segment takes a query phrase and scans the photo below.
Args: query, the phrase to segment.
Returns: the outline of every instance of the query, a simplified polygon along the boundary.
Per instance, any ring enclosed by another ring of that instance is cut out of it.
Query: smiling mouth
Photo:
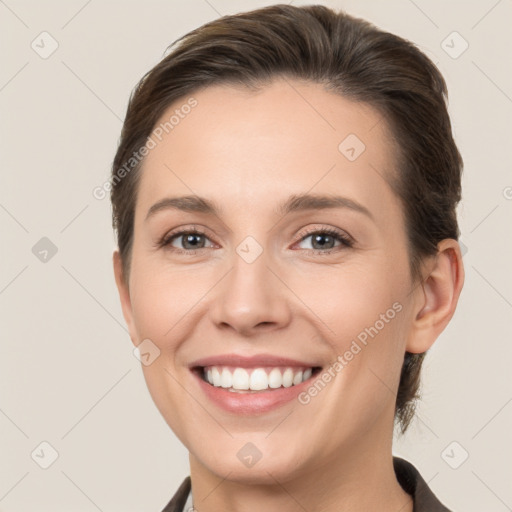
[[[198,367],[192,368],[192,371],[204,381],[213,387],[219,387],[231,392],[238,393],[258,393],[296,386],[314,377],[321,371],[321,367],[262,367],[246,368],[229,366],[215,365],[216,366]]]

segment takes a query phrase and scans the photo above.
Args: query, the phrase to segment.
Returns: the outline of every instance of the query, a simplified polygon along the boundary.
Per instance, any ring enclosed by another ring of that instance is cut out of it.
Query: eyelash
[[[301,249],[301,251],[307,251],[319,255],[328,255],[339,251],[344,249],[353,247],[354,242],[349,236],[338,230],[334,228],[312,228],[302,233],[298,242],[303,242],[307,238],[312,235],[317,234],[322,234],[331,236],[341,242],[341,245],[327,250],[311,249]]]
[[[311,249],[300,249],[300,251],[306,251],[318,255],[328,255],[343,249],[354,247],[354,242],[352,238],[337,229],[331,228],[313,228],[301,234],[301,236],[297,243],[303,242],[308,237],[315,234],[322,234],[332,236],[341,242],[341,245],[327,250]],[[195,227],[177,232],[172,232],[163,236],[157,243],[157,247],[167,249],[180,254],[194,255],[203,249],[209,249],[206,247],[193,250],[182,249],[170,246],[171,242],[175,239],[185,235],[202,235],[208,238],[205,232]]]

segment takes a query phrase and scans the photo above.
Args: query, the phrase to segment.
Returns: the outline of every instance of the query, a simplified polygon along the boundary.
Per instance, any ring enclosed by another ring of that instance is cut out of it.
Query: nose
[[[218,329],[231,330],[241,335],[252,336],[264,331],[276,330],[287,326],[291,320],[290,303],[290,291],[276,271],[269,267],[264,251],[254,262],[248,263],[236,253],[233,259],[233,267],[216,287],[217,291],[213,298],[210,310],[210,317]]]

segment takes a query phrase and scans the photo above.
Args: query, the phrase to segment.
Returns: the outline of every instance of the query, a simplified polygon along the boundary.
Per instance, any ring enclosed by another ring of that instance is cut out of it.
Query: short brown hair
[[[437,254],[437,243],[446,238],[459,239],[456,207],[461,197],[462,158],[453,139],[447,105],[447,86],[439,70],[413,43],[378,28],[366,21],[321,5],[293,6],[279,4],[243,13],[222,17],[206,24],[181,37],[170,46],[170,52],[142,78],[131,95],[117,152],[113,161],[111,187],[112,219],[123,266],[123,279],[128,283],[134,227],[134,216],[141,162],[134,162],[121,180],[117,173],[146,142],[158,120],[170,104],[205,87],[215,84],[231,84],[257,89],[280,75],[321,84],[346,98],[372,106],[381,114],[390,129],[397,144],[396,177],[391,184],[402,203],[406,225],[411,276],[414,282],[421,280],[421,264],[424,258]],[[394,416],[404,433],[414,414],[415,401],[419,395],[420,372],[424,355],[405,352]]]

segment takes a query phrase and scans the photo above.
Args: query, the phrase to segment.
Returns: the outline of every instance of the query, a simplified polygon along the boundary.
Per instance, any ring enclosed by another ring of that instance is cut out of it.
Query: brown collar
[[[396,476],[398,481],[404,490],[413,497],[414,506],[412,512],[450,512],[436,497],[416,468],[410,462],[398,457],[393,457],[393,463]]]

